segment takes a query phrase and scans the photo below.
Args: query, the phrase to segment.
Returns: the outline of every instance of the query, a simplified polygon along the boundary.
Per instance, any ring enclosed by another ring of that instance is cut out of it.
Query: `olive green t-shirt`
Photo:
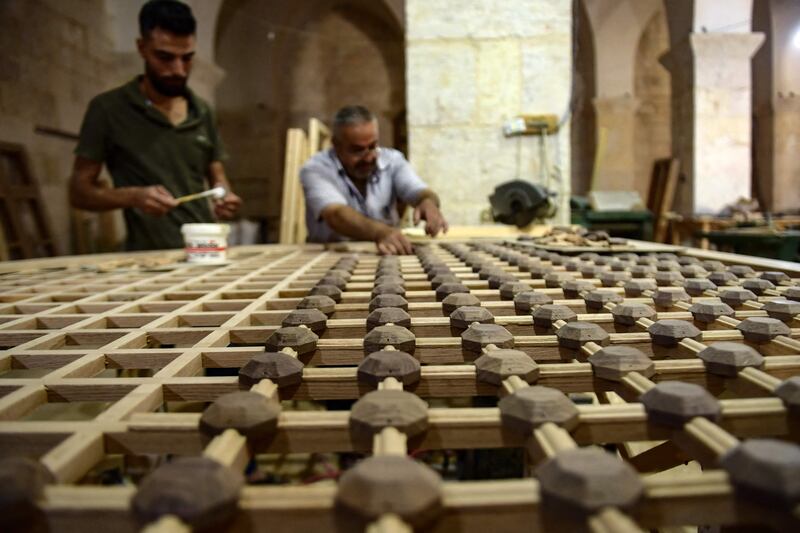
[[[84,158],[105,163],[116,187],[163,185],[175,198],[206,190],[207,171],[211,162],[224,160],[226,156],[209,105],[188,90],[188,114],[185,121],[176,126],[151,104],[139,88],[141,77],[137,77],[125,85],[99,95],[91,101],[83,121],[75,154]],[[179,205],[164,216],[151,216],[137,209],[125,208],[124,213],[128,233],[126,245],[127,250],[141,250],[181,248],[184,241],[179,229],[183,223],[215,222],[206,200],[198,200]]]

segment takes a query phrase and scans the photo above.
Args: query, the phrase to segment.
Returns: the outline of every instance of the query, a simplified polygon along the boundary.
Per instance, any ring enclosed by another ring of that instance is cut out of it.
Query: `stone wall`
[[[75,141],[67,138],[39,134],[34,131],[37,126],[59,129],[71,133],[77,133],[88,102],[96,94],[113,86],[116,82],[112,60],[112,40],[103,0],[28,0],[0,2],[0,134],[0,141],[21,144],[26,148],[34,175],[38,181],[58,251],[62,253],[72,253],[71,219],[67,193],[67,185],[72,166]]]
[[[376,3],[335,7],[328,0],[316,0],[302,6],[257,0],[243,0],[223,4],[217,34],[216,61],[227,74],[217,91],[218,115],[222,134],[231,155],[228,169],[234,188],[246,199],[244,215],[268,222],[271,236],[276,238],[281,206],[286,128],[292,127],[308,128],[308,118],[315,117],[328,122],[335,111],[343,105],[357,103],[368,106],[379,115],[382,145],[395,146],[394,120],[404,112],[405,99],[403,34],[389,10]]]
[[[109,251],[108,247],[124,241],[124,224],[118,212],[99,220],[97,215],[85,213],[76,220],[68,201],[68,183],[74,159],[73,152],[76,142],[71,136],[77,135],[89,101],[96,95],[121,84],[142,71],[141,60],[135,50],[134,41],[138,33],[136,18],[142,0],[125,4],[96,0],[15,0],[0,3],[0,142],[21,144],[26,148],[32,172],[38,182],[59,253],[68,254],[84,251]],[[209,90],[218,74],[205,58],[200,58],[192,76],[191,86],[203,96],[213,101],[213,91]],[[37,126],[56,129],[68,134],[60,136],[36,133]],[[214,21],[198,20],[201,26],[206,25],[205,38],[211,38]],[[90,239],[81,246],[77,241],[77,224],[81,225],[80,232]],[[100,223],[107,225],[102,232],[106,242],[96,242]]]
[[[568,122],[562,127],[559,135],[548,143],[549,162],[558,168],[560,184],[540,178],[540,147],[535,137],[505,139],[501,129],[503,122],[519,114],[547,113],[562,116],[567,109],[571,93],[572,45],[571,29],[572,2],[568,0],[497,0],[475,3],[462,3],[456,8],[447,0],[408,0],[406,4],[407,82],[410,156],[419,173],[441,195],[445,214],[452,224],[478,224],[481,210],[488,207],[488,197],[498,183],[517,178],[542,181],[561,192],[560,221],[567,221],[570,184],[570,135]]]

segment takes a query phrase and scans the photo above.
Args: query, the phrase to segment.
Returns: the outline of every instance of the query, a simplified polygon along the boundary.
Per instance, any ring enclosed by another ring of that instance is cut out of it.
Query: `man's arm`
[[[438,195],[430,189],[425,189],[420,193],[412,204],[415,208],[414,213],[414,224],[418,224],[420,220],[426,220],[426,233],[431,236],[435,236],[441,231],[446,233],[449,227],[440,210],[440,201]]]
[[[221,161],[215,161],[210,164],[208,172],[208,177],[211,188],[218,187],[224,187],[226,191],[226,195],[222,199],[215,201],[214,207],[216,216],[221,219],[232,219],[242,204],[241,198],[234,194],[225,173],[224,167]]]
[[[92,211],[103,211],[120,208],[137,208],[151,215],[161,216],[177,205],[174,198],[168,190],[162,186],[109,188],[100,183],[99,178],[103,163],[92,160],[77,155],[74,165],[69,187],[71,205],[77,208]]]
[[[435,236],[442,231],[446,233],[448,229],[448,225],[440,210],[440,200],[434,191],[430,189],[417,174],[403,155],[395,151],[390,151],[391,154],[396,154],[394,168],[392,176],[395,193],[404,202],[415,207],[414,214],[414,224],[418,224],[420,220],[426,220],[426,233],[431,236]]]
[[[321,213],[321,218],[337,233],[359,240],[375,242],[380,253],[390,255],[413,254],[413,248],[409,240],[398,229],[364,216],[348,206],[340,204],[332,204],[325,207]]]

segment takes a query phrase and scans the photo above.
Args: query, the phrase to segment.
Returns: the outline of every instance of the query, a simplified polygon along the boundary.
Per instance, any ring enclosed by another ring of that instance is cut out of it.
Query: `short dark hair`
[[[334,137],[336,137],[339,130],[344,127],[352,125],[373,122],[376,118],[374,114],[365,107],[360,105],[351,105],[340,108],[334,116],[332,127]]]
[[[151,0],[144,4],[139,13],[139,21],[140,35],[145,38],[156,28],[160,28],[171,33],[182,36],[195,34],[196,28],[196,21],[189,6],[176,0]]]

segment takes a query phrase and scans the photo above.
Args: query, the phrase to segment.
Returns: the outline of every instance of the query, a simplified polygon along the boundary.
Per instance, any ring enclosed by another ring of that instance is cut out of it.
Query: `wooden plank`
[[[280,232],[279,242],[283,244],[296,244],[298,233],[297,226],[299,220],[304,224],[304,212],[300,212],[302,196],[299,180],[299,171],[308,156],[308,142],[306,134],[302,129],[291,128],[287,130],[281,214]]]
[[[65,484],[77,482],[90,470],[104,458],[104,445],[102,433],[97,431],[87,431],[73,434],[42,457],[40,461],[51,473],[57,482]]]

